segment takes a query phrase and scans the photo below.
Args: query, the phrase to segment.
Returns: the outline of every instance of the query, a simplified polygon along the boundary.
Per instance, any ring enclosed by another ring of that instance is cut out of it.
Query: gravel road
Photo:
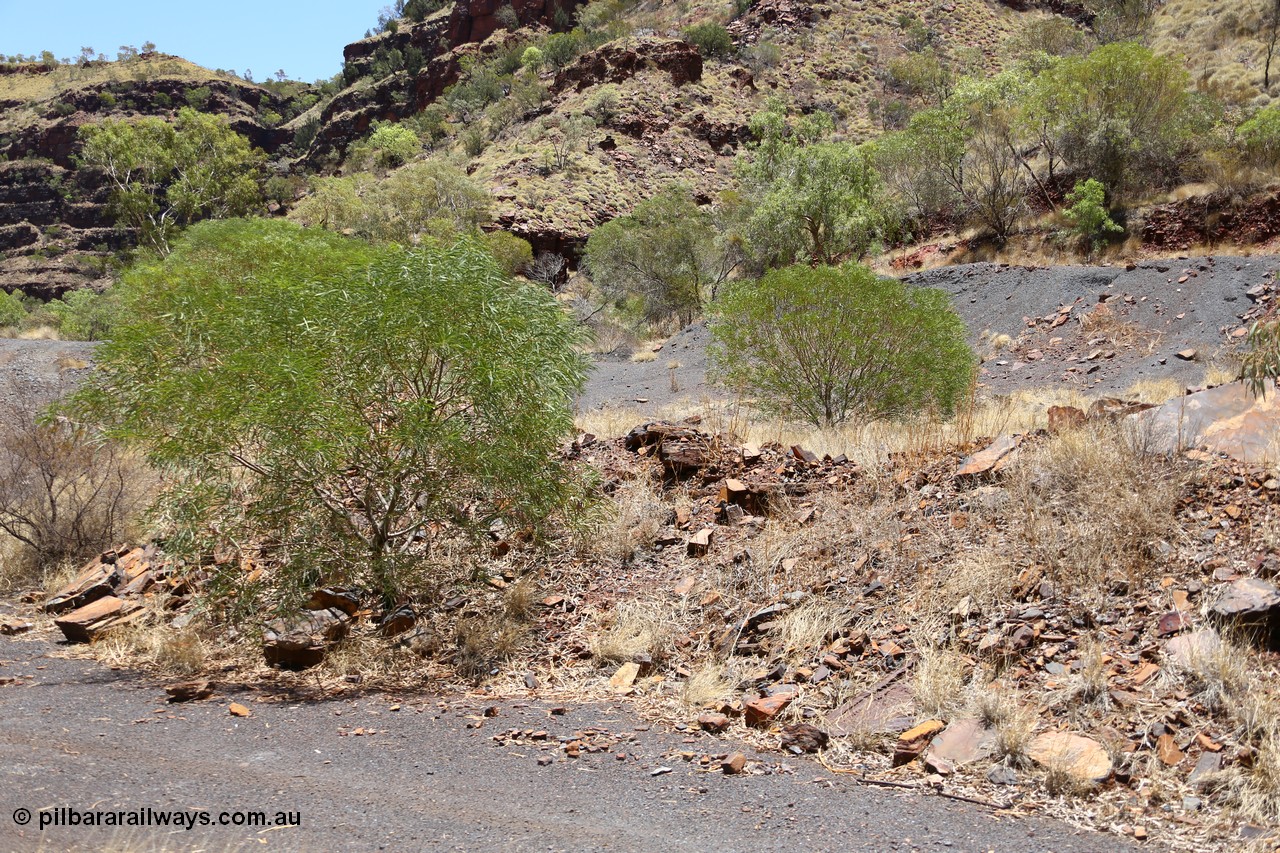
[[[790,759],[791,772],[736,776],[700,771],[674,754],[680,750],[731,751],[737,746],[699,733],[691,746],[683,734],[645,725],[621,703],[575,706],[553,716],[548,702],[489,702],[478,696],[372,695],[323,702],[240,693],[182,705],[165,705],[161,682],[87,661],[53,657],[56,647],[43,637],[0,640],[0,848],[9,851],[97,850],[332,851],[404,850],[619,851],[1056,851],[1060,853],[1129,849],[1122,840],[1089,834],[1049,820],[1000,817],[980,807],[938,798],[855,786],[804,759]],[[36,829],[41,808],[108,809],[300,812],[301,827],[263,830],[219,828],[126,830],[81,826]],[[513,729],[546,729],[553,738],[592,726],[634,735],[621,762],[614,749],[539,766],[536,748],[495,745],[492,734]],[[26,828],[15,826],[12,813],[25,807],[37,815]],[[252,709],[252,716],[237,719],[227,712],[233,699]],[[776,768],[780,757],[744,752]],[[497,716],[484,718],[483,708],[493,705]]]

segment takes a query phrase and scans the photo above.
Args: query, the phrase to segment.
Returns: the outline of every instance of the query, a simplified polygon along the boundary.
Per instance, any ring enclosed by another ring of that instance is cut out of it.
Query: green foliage
[[[1045,58],[1073,55],[1083,52],[1086,45],[1084,33],[1069,19],[1055,14],[1029,20],[1021,24],[1018,30],[1009,40],[1006,47],[1012,58],[1028,62],[1045,62]]]
[[[376,164],[384,168],[394,168],[410,160],[421,151],[422,145],[418,135],[409,128],[397,123],[376,124],[368,142],[375,153]]]
[[[1280,379],[1280,320],[1272,319],[1263,319],[1254,323],[1247,338],[1248,350],[1243,357],[1238,378],[1247,384],[1255,396],[1265,396],[1268,380],[1274,382]]]
[[[21,299],[16,293],[0,290],[0,328],[18,328],[26,318],[27,313]]]
[[[703,57],[708,58],[724,58],[730,56],[734,51],[734,45],[731,36],[725,27],[717,22],[711,21],[705,21],[685,28],[682,33],[684,40],[696,46]]]
[[[531,69],[535,71],[539,70],[544,64],[546,60],[545,56],[542,50],[535,46],[530,46],[524,50],[521,56],[521,67]]]
[[[443,7],[443,0],[409,0],[405,4],[403,10],[404,16],[415,22],[420,22],[430,15]]]
[[[73,403],[80,418],[103,425],[108,435],[142,446],[172,484],[161,498],[161,516],[170,522],[165,548],[193,562],[214,551],[250,549],[274,567],[267,582],[274,600],[297,599],[320,583],[342,583],[380,590],[390,603],[418,591],[407,579],[423,568],[443,530],[481,534],[493,520],[537,526],[572,499],[571,480],[554,452],[572,428],[571,402],[586,374],[579,328],[544,289],[511,283],[483,249],[471,243],[406,253],[279,221],[226,221],[194,227],[166,259],[132,268],[119,285],[128,311],[113,340],[98,351],[97,370]],[[211,579],[212,588],[239,590],[243,575],[235,563]]]
[[[760,282],[739,281],[732,284],[714,307],[712,359],[715,374],[726,386],[755,396],[764,409],[788,417],[827,427],[852,419],[904,416],[931,406],[949,414],[969,390],[975,359],[965,341],[965,327],[942,290],[913,288],[895,279],[882,279],[866,267],[850,263],[839,267],[798,265],[768,272]]]
[[[587,36],[581,29],[575,29],[569,32],[551,34],[544,41],[541,48],[543,52],[545,60],[555,68],[561,68],[565,67],[579,56],[587,46]]]
[[[955,79],[949,68],[940,60],[935,52],[930,49],[917,53],[911,53],[905,56],[891,61],[888,67],[888,77],[890,84],[942,107],[955,89]]]
[[[483,153],[487,147],[489,141],[483,128],[476,124],[471,124],[459,134],[459,139],[462,144],[463,150],[468,157],[477,157]]]
[[[1067,195],[1066,200],[1069,206],[1064,210],[1064,214],[1073,224],[1075,232],[1084,239],[1095,242],[1101,241],[1108,234],[1123,233],[1123,228],[1113,221],[1105,204],[1106,192],[1104,185],[1095,179],[1090,178],[1076,183],[1072,191]]]
[[[1257,112],[1237,128],[1239,144],[1247,160],[1253,165],[1259,168],[1273,169],[1280,166],[1280,107],[1267,107]]]
[[[1163,0],[1085,0],[1085,8],[1094,15],[1093,26],[1094,36],[1103,44],[1122,42],[1143,42],[1149,37],[1154,16]]]
[[[45,308],[56,318],[60,336],[65,340],[99,341],[108,339],[117,323],[122,319],[120,302],[116,291],[110,290],[100,294],[88,289],[73,291],[48,303]]]
[[[137,230],[141,244],[164,255],[177,231],[200,219],[239,216],[257,209],[262,203],[261,166],[265,159],[261,152],[250,148],[246,139],[232,130],[225,119],[183,107],[173,122],[149,116],[135,122],[108,120],[80,128],[83,162],[103,169],[112,188],[111,206],[120,225]]]
[[[490,195],[466,175],[440,162],[427,160],[407,165],[381,180],[368,173],[315,179],[312,193],[297,204],[289,217],[305,225],[351,233],[369,240],[409,245],[422,240],[452,241],[460,234],[473,232],[490,217]]]
[[[711,214],[697,205],[688,189],[677,185],[638,205],[633,212],[597,228],[588,239],[585,258],[594,282],[608,295],[621,304],[638,298],[647,321],[660,322],[674,318],[684,325],[692,321],[737,265],[737,256],[732,247],[719,239]]]
[[[505,231],[495,231],[484,234],[484,246],[493,257],[504,274],[508,276],[513,276],[524,271],[533,260],[532,248],[529,242]]]
[[[616,117],[620,100],[620,93],[618,87],[613,84],[603,84],[595,88],[585,109],[585,113],[601,125],[607,124]]]
[[[1108,44],[1085,56],[1064,58],[1037,76],[1026,105],[1030,122],[1045,127],[1056,149],[1075,170],[1095,176],[1109,187],[1121,189],[1142,186],[1155,186],[1176,179],[1180,167],[1212,123],[1201,102],[1188,91],[1190,80],[1180,61],[1154,54],[1151,50],[1135,43]]]
[[[186,89],[183,94],[187,105],[195,109],[200,110],[207,107],[212,96],[212,92],[209,86],[200,86]],[[114,95],[111,100],[114,104]]]
[[[793,126],[788,123],[784,109],[775,102],[752,119],[752,129],[760,140],[751,158],[739,165],[750,210],[746,229],[751,246],[766,265],[775,266],[806,260],[818,263],[831,263],[847,257],[858,258],[897,229],[882,195],[880,182],[871,161],[870,148],[841,143],[815,141],[830,131],[830,119],[823,114],[803,118]]]

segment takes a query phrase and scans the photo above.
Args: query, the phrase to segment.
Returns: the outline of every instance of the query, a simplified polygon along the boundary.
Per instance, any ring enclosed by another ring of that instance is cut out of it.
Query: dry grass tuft
[[[685,707],[691,709],[703,708],[725,699],[732,695],[738,682],[732,678],[726,665],[718,662],[708,662],[695,670],[684,682],[681,693],[681,699]]]
[[[504,597],[504,615],[508,621],[516,623],[530,623],[538,613],[539,601],[539,593],[536,582],[533,578],[527,577],[519,580],[510,586],[507,590]]]
[[[968,663],[964,657],[951,650],[925,644],[918,644],[919,657],[914,668],[914,679],[912,685],[912,692],[921,713],[924,717],[948,719],[964,700],[964,688]]]
[[[607,617],[606,624],[597,636],[593,638],[590,645],[594,658],[601,663],[614,664],[631,661],[638,655],[648,655],[655,663],[665,659],[671,650],[674,627],[671,613],[655,604],[628,602],[623,602]]]
[[[976,682],[970,694],[970,709],[986,726],[995,730],[993,757],[1014,766],[1028,766],[1030,762],[1027,751],[1039,719],[1035,709],[1025,704],[1018,692],[995,683],[980,686]]]
[[[851,616],[847,608],[838,602],[814,598],[784,613],[778,621],[775,633],[781,645],[782,653],[793,663],[799,663],[812,657],[815,650],[821,648],[836,637],[849,623]]]
[[[583,544],[598,557],[625,562],[631,560],[638,552],[652,547],[672,510],[664,501],[656,483],[642,478],[625,483],[616,490],[607,508],[609,515],[599,530]]]
[[[478,616],[458,621],[455,630],[456,652],[454,658],[455,669],[461,676],[479,679],[494,673],[499,664],[517,655],[525,645],[528,633],[528,628],[507,619]]]
[[[1047,567],[1058,595],[1068,596],[1075,606],[1085,606],[1110,593],[1117,582],[1133,589],[1150,578],[1158,542],[1170,540],[1176,533],[1175,503],[1182,484],[1177,468],[1141,447],[1145,437],[1121,424],[1100,424],[1060,434],[1041,446],[1022,453],[1012,467],[1007,486],[1011,498],[1009,514],[1021,520],[1016,528],[1033,560]]]

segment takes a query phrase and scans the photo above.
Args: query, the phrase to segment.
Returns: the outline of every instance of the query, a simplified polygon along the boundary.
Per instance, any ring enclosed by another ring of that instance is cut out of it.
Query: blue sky
[[[82,46],[90,46],[114,59],[118,46],[155,42],[159,50],[181,56],[205,67],[231,69],[241,73],[250,68],[256,80],[264,80],[282,68],[291,78],[309,81],[330,77],[341,69],[343,45],[362,37],[376,22],[379,11],[389,0],[167,0],[0,0],[0,54],[38,54],[47,48],[58,57],[77,57]]]

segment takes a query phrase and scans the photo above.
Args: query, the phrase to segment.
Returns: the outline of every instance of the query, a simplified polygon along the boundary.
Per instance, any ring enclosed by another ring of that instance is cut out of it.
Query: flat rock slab
[[[1263,616],[1280,610],[1280,591],[1274,584],[1259,578],[1243,578],[1230,583],[1212,608],[1212,613],[1222,617],[1231,618]]]
[[[135,621],[146,614],[139,603],[122,599],[109,595],[98,599],[56,619],[55,624],[69,641],[79,643],[88,643],[100,637],[110,630]]]
[[[1028,756],[1039,765],[1048,768],[1061,768],[1080,781],[1099,782],[1109,777],[1112,771],[1112,762],[1108,753],[1100,743],[1084,736],[1063,732],[1047,732],[1033,739],[1027,749]]]
[[[1023,440],[1023,435],[1007,434],[1001,436],[986,448],[971,455],[963,460],[956,474],[957,477],[976,477],[1000,471],[1007,465]]]
[[[1203,630],[1177,636],[1167,641],[1165,645],[1165,653],[1178,665],[1190,669],[1201,665],[1217,652],[1222,644],[1217,632],[1211,629]]]
[[[995,731],[983,725],[982,721],[976,718],[964,718],[953,722],[931,742],[925,754],[925,763],[939,772],[948,773],[960,767],[989,756],[993,749],[995,741]]]
[[[1131,420],[1150,434],[1151,448],[1171,454],[1194,448],[1225,454],[1245,463],[1263,462],[1275,457],[1280,450],[1280,402],[1274,382],[1267,381],[1264,396],[1255,397],[1245,383],[1235,382],[1169,400],[1161,406],[1133,415]]]

